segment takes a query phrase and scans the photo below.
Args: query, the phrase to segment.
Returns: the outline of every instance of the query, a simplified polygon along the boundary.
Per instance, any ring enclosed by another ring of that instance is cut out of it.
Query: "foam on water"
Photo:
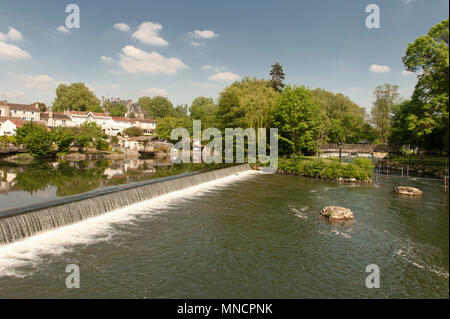
[[[77,245],[87,245],[113,239],[115,232],[114,225],[119,224],[135,223],[138,216],[153,216],[166,207],[172,206],[178,202],[216,190],[220,190],[233,183],[248,179],[260,173],[253,170],[249,170],[187,188],[162,195],[158,197],[122,208],[73,224],[38,234],[13,243],[0,246],[0,277],[4,276],[27,277],[44,258],[61,255],[69,252]],[[27,270],[21,269],[26,266]]]

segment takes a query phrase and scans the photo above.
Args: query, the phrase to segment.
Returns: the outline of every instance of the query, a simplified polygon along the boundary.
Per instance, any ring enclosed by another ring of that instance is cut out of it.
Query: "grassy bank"
[[[280,158],[279,163],[279,172],[286,173],[330,180],[347,181],[352,182],[359,181],[370,182],[373,175],[373,171],[374,167],[370,159],[362,158],[357,158],[351,163],[345,163],[341,162],[337,159],[321,159],[295,156],[290,158]]]

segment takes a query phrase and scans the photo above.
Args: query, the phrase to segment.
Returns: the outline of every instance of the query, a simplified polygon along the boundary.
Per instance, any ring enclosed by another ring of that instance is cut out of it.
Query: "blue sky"
[[[167,95],[174,104],[190,104],[196,96],[218,97],[218,93],[234,79],[246,76],[268,78],[271,64],[277,61],[283,65],[288,83],[341,92],[369,110],[372,104],[372,92],[376,86],[387,82],[398,84],[403,97],[409,97],[416,82],[416,74],[404,74],[401,59],[409,42],[426,33],[430,27],[448,17],[449,0],[327,1],[252,1],[112,1],[38,1],[0,0],[0,99],[7,98],[9,102],[26,103],[41,101],[50,104],[54,101],[56,85],[61,82],[84,82],[93,89],[98,98],[105,96],[137,99],[141,96],[158,94]],[[366,6],[371,3],[379,4],[381,29],[369,29],[365,27]],[[80,29],[64,29],[67,14],[64,9],[71,2],[80,7]]]

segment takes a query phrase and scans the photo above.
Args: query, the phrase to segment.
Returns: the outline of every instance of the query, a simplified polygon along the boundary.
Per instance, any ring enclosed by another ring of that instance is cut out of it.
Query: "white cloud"
[[[6,97],[6,99],[19,99],[24,98],[27,96],[26,93],[19,91],[0,91],[0,97]]]
[[[19,31],[12,27],[9,27],[9,30],[6,36],[8,36],[6,37],[12,41],[19,41],[23,40],[23,36],[22,35]]]
[[[237,74],[230,72],[219,72],[221,73],[217,73],[210,77],[208,78],[213,81],[224,82],[232,82],[240,79],[241,77]]]
[[[205,39],[209,39],[214,38],[220,36],[217,34],[212,30],[196,30],[192,33],[191,34],[195,37]]]
[[[407,70],[404,70],[400,73],[404,76],[407,76],[412,75],[415,73]]]
[[[122,50],[124,54],[120,54],[120,59],[119,63],[123,70],[132,73],[158,73],[175,74],[182,69],[188,68],[179,58],[167,58],[156,52],[155,51],[149,52],[142,50],[130,45],[126,45]]]
[[[202,66],[202,69],[207,70],[213,70],[215,72],[223,72],[226,68],[222,66],[206,65]]]
[[[115,61],[112,57],[108,56],[102,56],[100,57],[101,61],[108,63],[111,63]]]
[[[126,32],[130,30],[130,26],[124,23],[117,23],[113,25],[114,27],[115,28],[121,31]]]
[[[204,46],[205,44],[203,42],[195,41],[192,40],[191,39],[190,44],[195,47]]]
[[[166,90],[159,88],[151,88],[147,89],[141,91],[144,93],[152,94],[154,96],[160,96],[167,97],[168,95],[166,91]]]
[[[212,83],[205,82],[187,81],[188,85],[196,87],[205,88],[212,88],[216,87],[216,84]]]
[[[62,25],[58,27],[57,30],[59,32],[67,34],[70,34],[70,31],[64,26]]]
[[[407,5],[413,2],[413,0],[401,0],[401,2],[405,5]]]
[[[17,46],[12,44],[8,44],[0,41],[0,59],[9,60],[31,59],[31,55]]]
[[[0,33],[0,41],[5,41],[9,40],[14,41],[19,41],[23,40],[23,37],[21,33],[16,29],[12,27],[9,27],[9,30],[7,34],[6,35],[1,32]]]
[[[390,71],[390,67],[386,65],[382,65],[372,64],[369,69],[371,72],[378,73],[386,73]]]
[[[132,37],[144,43],[149,44],[160,46],[167,46],[168,42],[159,36],[159,32],[162,28],[161,24],[150,22],[143,22],[138,28],[138,30],[133,33]]]
[[[43,89],[41,90],[47,89],[51,87],[56,86],[57,81],[49,76],[45,74],[34,75],[20,74],[12,74],[14,75],[21,81],[23,82],[24,87],[30,88]]]

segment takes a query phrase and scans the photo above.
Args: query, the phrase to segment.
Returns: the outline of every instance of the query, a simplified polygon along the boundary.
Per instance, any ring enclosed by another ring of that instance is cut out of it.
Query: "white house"
[[[11,118],[0,117],[0,136],[11,136],[15,135],[15,131],[18,127],[22,127],[25,123],[26,122],[19,118]]]

